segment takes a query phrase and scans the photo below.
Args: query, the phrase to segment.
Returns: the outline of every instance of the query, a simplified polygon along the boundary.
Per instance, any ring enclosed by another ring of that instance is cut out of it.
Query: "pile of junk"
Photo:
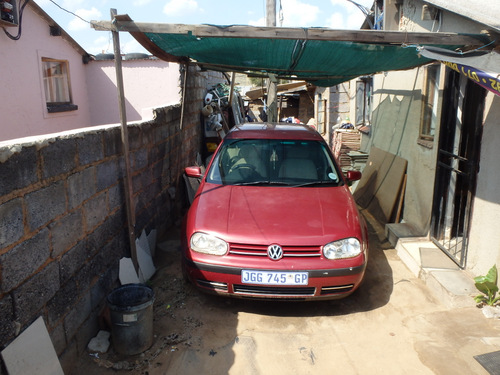
[[[204,158],[209,157],[216,149],[220,142],[231,128],[244,122],[244,103],[237,89],[232,88],[228,85],[219,83],[207,91],[201,111],[202,117],[201,122],[204,130],[203,134],[204,138],[205,152]]]

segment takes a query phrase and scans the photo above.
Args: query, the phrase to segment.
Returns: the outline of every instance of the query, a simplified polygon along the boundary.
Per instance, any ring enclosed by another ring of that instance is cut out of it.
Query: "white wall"
[[[180,86],[179,65],[175,63],[170,63],[156,59],[142,59],[138,60],[123,60],[122,64],[127,121],[151,120],[153,114],[152,109],[179,103],[181,90]],[[87,81],[89,102],[91,107],[90,120],[90,125],[114,124],[120,122],[119,113],[118,96],[116,84],[115,60],[104,60],[102,61],[91,61],[87,66]]]
[[[488,92],[486,103],[480,159],[480,168],[477,181],[476,194],[473,206],[467,262],[467,267],[476,275],[484,275],[495,263],[500,270],[500,232],[498,225],[500,218],[500,190],[499,155],[498,148],[500,144],[500,97]]]
[[[407,222],[412,224],[419,233],[426,234],[430,223],[435,172],[438,134],[436,134],[433,148],[425,147],[417,143],[419,135],[421,110],[421,88],[423,83],[424,73],[421,67],[413,70],[392,72],[385,74],[378,74],[374,76],[373,108],[371,134],[363,135],[362,150],[368,150],[373,146],[384,150],[408,160],[407,175],[407,183],[405,193],[403,219]]]
[[[0,32],[0,69],[2,77],[2,83],[0,87],[0,141],[29,136],[51,133],[88,126],[90,119],[89,107],[85,74],[85,66],[82,61],[82,56],[62,38],[50,36],[48,24],[27,6],[23,14],[21,39],[14,41],[9,39],[4,32]],[[69,65],[73,102],[78,106],[78,110],[67,112],[49,114],[46,108],[41,70],[41,57],[46,57],[69,60]],[[6,28],[12,34],[17,34],[17,28]]]

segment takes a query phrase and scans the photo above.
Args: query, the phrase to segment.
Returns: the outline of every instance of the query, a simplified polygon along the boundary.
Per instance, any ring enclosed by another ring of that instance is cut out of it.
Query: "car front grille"
[[[246,256],[260,256],[264,257],[267,256],[268,245],[259,245],[241,244],[231,243],[230,246],[229,253],[233,255]],[[321,257],[321,248],[318,246],[282,246],[283,252],[283,257]]]
[[[298,297],[303,296],[313,296],[315,292],[315,287],[281,287],[259,286],[250,285],[234,284],[233,289],[234,293],[241,294],[264,295],[289,296],[294,296]]]

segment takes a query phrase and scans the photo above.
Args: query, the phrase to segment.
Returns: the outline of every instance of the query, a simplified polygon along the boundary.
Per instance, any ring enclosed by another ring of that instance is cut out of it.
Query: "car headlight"
[[[361,245],[360,241],[356,238],[348,238],[329,243],[324,246],[323,251],[324,256],[328,259],[340,259],[351,258],[359,255],[362,251]]]
[[[224,241],[212,235],[199,232],[195,232],[191,237],[190,242],[190,246],[192,250],[197,252],[215,255],[226,255],[228,248],[228,244]]]

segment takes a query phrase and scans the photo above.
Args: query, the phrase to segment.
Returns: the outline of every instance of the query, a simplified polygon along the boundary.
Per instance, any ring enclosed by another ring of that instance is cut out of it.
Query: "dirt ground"
[[[126,357],[114,353],[112,347],[107,353],[96,356],[86,352],[75,367],[73,375],[130,374],[136,375],[185,374],[386,374],[489,374],[473,357],[500,350],[500,320],[486,319],[471,297],[470,307],[449,309],[433,296],[422,280],[415,278],[398,257],[395,251],[385,239],[383,228],[370,219],[370,259],[364,284],[351,296],[341,300],[316,302],[274,302],[232,299],[203,294],[184,282],[181,275],[177,235],[173,232],[163,242],[164,250],[157,250],[156,264],[158,270],[151,283],[155,292],[154,313],[154,342],[152,347],[141,355]]]

